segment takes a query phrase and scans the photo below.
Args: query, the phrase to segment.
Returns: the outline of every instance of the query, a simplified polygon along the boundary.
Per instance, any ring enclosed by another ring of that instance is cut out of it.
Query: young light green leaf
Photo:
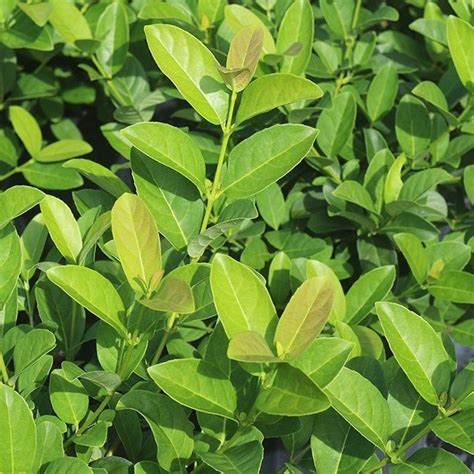
[[[67,261],[71,263],[75,262],[82,248],[82,239],[79,227],[69,207],[61,200],[53,196],[48,195],[41,201],[40,206],[45,224],[53,241],[60,252]]]
[[[314,277],[303,282],[293,295],[285,309],[278,323],[275,335],[275,342],[279,357],[285,359],[291,359],[296,357],[302,353],[318,336],[324,327],[328,319],[334,303],[334,290],[331,280],[327,277],[322,276],[320,277]]]
[[[44,147],[35,157],[35,161],[48,163],[62,161],[69,159],[74,158],[88,154],[92,151],[92,147],[86,142],[82,140],[70,139],[63,139]]]
[[[431,139],[431,123],[428,111],[425,105],[418,99],[408,94],[401,99],[397,109],[395,129],[397,139],[404,153],[409,157],[414,157],[429,147]]]
[[[322,96],[322,91],[319,86],[304,78],[285,73],[275,73],[262,76],[257,78],[249,84],[243,92],[236,116],[236,123],[239,124],[255,116],[294,102],[305,100],[313,100]]]
[[[250,26],[260,28],[263,32],[264,36],[263,41],[263,54],[271,54],[275,53],[275,44],[272,36],[264,24],[257,15],[256,15],[250,10],[238,4],[232,4],[230,5],[226,5],[224,12],[226,21],[235,34],[243,28]]]
[[[125,309],[121,298],[110,281],[96,271],[85,267],[81,267],[73,265],[53,267],[46,272],[47,276],[52,282],[58,286],[72,298],[92,313],[114,328],[122,337],[127,338],[127,331],[124,323]]]
[[[72,3],[61,0],[50,0],[53,9],[49,17],[49,21],[61,36],[65,42],[72,44],[79,40],[85,40],[92,39],[92,34],[88,23],[84,16],[76,6]]]
[[[392,63],[389,63],[379,70],[370,84],[367,95],[367,110],[372,123],[376,122],[392,109],[398,90],[398,79],[397,72]]]
[[[129,28],[126,9],[120,2],[115,2],[110,4],[103,12],[100,17],[97,24],[95,34],[96,38],[100,41],[100,45],[95,53],[98,61],[100,64],[103,72],[110,78],[118,72],[123,67],[128,52],[129,34]]]
[[[154,218],[142,200],[136,195],[125,193],[116,201],[112,210],[111,220],[113,237],[123,270],[131,287],[137,292],[148,291],[153,277],[162,270],[160,239]]]
[[[408,263],[414,277],[418,284],[422,285],[427,277],[428,269],[428,257],[421,241],[415,235],[408,233],[395,234],[394,239]]]
[[[346,363],[353,348],[353,344],[345,340],[334,337],[324,337],[314,340],[312,343],[301,355],[295,359],[290,361],[290,364],[300,370],[306,375],[320,388],[323,388],[333,379]]]
[[[275,309],[267,290],[262,281],[250,268],[223,254],[217,254],[212,262],[210,281],[215,304],[219,318],[229,339],[245,331],[255,331],[265,338],[268,344],[272,344],[274,334],[278,321]]]
[[[0,307],[2,307],[8,300],[13,291],[17,285],[17,281],[21,271],[22,261],[21,246],[19,238],[15,228],[12,224],[10,224],[0,229]]]
[[[383,302],[376,304],[376,310],[382,325],[385,336],[396,359],[400,366],[422,397],[429,403],[438,406],[440,394],[448,390],[450,379],[450,359],[439,336],[430,325],[421,317],[400,305],[393,303]]]
[[[168,124],[156,122],[146,122],[133,125],[122,130],[121,133],[140,151],[160,163],[176,171],[194,183],[201,192],[204,192],[205,182],[205,163],[199,148],[188,134],[177,128]]]
[[[138,194],[145,202],[153,215],[161,233],[177,250],[186,247],[191,239],[198,235],[204,212],[204,206],[197,189],[185,178],[173,170],[154,161],[134,149],[131,160],[133,175]]]
[[[37,443],[36,427],[34,422],[32,413],[24,399],[10,387],[2,383],[0,387],[0,472],[11,473],[32,472]]]
[[[344,367],[333,380],[325,387],[324,391],[328,397],[334,409],[350,423],[357,431],[374,444],[381,449],[383,449],[391,432],[391,424],[389,408],[387,402],[377,388],[368,380],[357,372]]]
[[[271,350],[263,336],[254,331],[243,331],[232,337],[229,343],[227,354],[229,358],[235,360],[243,362],[259,363],[263,363],[282,362]]]
[[[356,116],[356,103],[351,92],[343,92],[335,97],[332,109],[324,109],[318,119],[316,127],[320,130],[317,141],[318,145],[327,157],[334,158],[339,154],[350,139],[355,122]]]
[[[289,416],[303,416],[321,412],[325,410],[329,407],[329,402],[327,398],[307,376],[297,369],[285,364],[281,364],[278,368],[274,379],[270,387],[260,391],[256,401],[256,405],[259,410],[272,415]]]
[[[228,93],[216,67],[217,62],[213,55],[202,43],[189,33],[173,25],[159,24],[155,25],[146,25],[145,30],[145,35],[151,52],[156,62],[162,71],[175,85],[181,94],[193,107],[198,113],[211,123],[223,125],[226,120],[228,104]]]
[[[165,396],[148,391],[138,389],[130,391],[121,397],[117,405],[117,410],[134,410],[145,418],[152,431],[156,445],[160,447],[157,453],[157,459],[161,467],[167,471],[176,472],[185,472],[187,463],[192,454],[194,445],[193,434],[193,427],[186,415],[184,408]]]
[[[461,82],[471,94],[474,93],[474,59],[470,48],[474,41],[474,27],[462,19],[454,16],[449,16],[447,23],[447,37],[450,54]]]
[[[346,38],[352,28],[352,22],[354,13],[355,3],[351,1],[349,2],[342,0],[321,0],[321,6],[322,13],[327,24],[334,33],[341,38]]]
[[[304,125],[294,124],[276,125],[256,133],[233,148],[229,156],[222,184],[222,191],[227,197],[235,199],[247,197],[256,194],[285,175],[303,159],[309,151],[317,135],[317,130]]]
[[[179,403],[196,410],[225,417],[231,419],[235,419],[235,413],[237,406],[236,390],[228,379],[223,379],[220,371],[209,363],[201,360],[188,358],[173,360],[149,367],[148,372],[150,376],[155,382],[166,394]]]
[[[42,145],[42,133],[37,121],[27,110],[19,106],[10,106],[9,110],[11,122],[16,133],[19,137],[31,157],[35,157],[40,152]]]
[[[237,75],[232,82],[232,89],[236,92],[240,92],[249,84],[255,73],[263,46],[264,30],[257,26],[250,26],[241,29],[236,33],[232,39],[227,57],[226,67],[230,70],[237,69],[243,69],[242,73]]]
[[[296,43],[301,45],[301,50],[295,55],[285,55],[280,67],[280,71],[284,73],[292,73],[296,75],[303,75],[305,72],[311,57],[314,29],[314,19],[313,10],[311,4],[308,0],[295,0],[286,11],[279,28],[276,45],[278,53],[283,54]]]
[[[385,182],[384,187],[384,202],[387,204],[397,200],[399,196],[403,186],[403,182],[401,179],[401,172],[404,165],[407,159],[405,153],[402,153],[392,164],[389,169]]]
[[[188,283],[172,276],[167,275],[162,281],[154,295],[149,299],[140,300],[141,304],[156,311],[170,312],[174,312],[182,314],[189,314],[194,312],[196,308],[194,302],[192,290]]]
[[[277,183],[273,183],[256,196],[256,202],[261,216],[266,223],[276,231],[281,225],[288,220],[288,212],[283,193]]]

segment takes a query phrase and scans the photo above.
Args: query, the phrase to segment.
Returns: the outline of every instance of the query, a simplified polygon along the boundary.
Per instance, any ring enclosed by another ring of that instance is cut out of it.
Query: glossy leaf
[[[400,305],[393,303],[384,302],[376,304],[376,310],[380,320],[386,337],[397,361],[402,369],[420,394],[427,402],[433,405],[438,404],[440,394],[448,389],[450,378],[450,368],[449,357],[439,336],[424,319]]]
[[[20,240],[14,226],[10,224],[0,230],[0,307],[6,303],[16,286],[21,270],[22,260]]]
[[[35,118],[25,109],[19,106],[11,106],[9,109],[11,122],[16,133],[20,138],[27,151],[32,157],[36,157],[42,148],[42,135],[41,130]]]
[[[367,111],[372,122],[375,122],[381,118],[391,110],[393,106],[398,89],[398,79],[396,70],[393,65],[389,64],[388,65],[379,70],[370,84],[367,96]]]
[[[413,275],[418,284],[422,285],[426,278],[428,271],[428,259],[424,248],[420,240],[412,234],[408,233],[401,233],[394,236],[396,242],[402,253],[407,261]]]
[[[228,357],[231,359],[243,362],[264,363],[281,362],[272,351],[263,337],[258,332],[252,331],[245,331],[239,333],[233,337],[230,341],[227,353]]]
[[[217,62],[213,55],[202,43],[189,33],[175,26],[162,24],[160,25],[146,25],[145,30],[146,39],[153,57],[161,70],[175,85],[182,95],[193,107],[198,113],[211,123],[224,125],[226,119],[228,104],[228,94],[216,67]]]

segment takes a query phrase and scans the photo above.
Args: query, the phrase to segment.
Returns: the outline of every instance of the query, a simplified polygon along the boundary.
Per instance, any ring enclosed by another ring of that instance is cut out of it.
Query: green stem
[[[169,317],[164,332],[158,347],[155,353],[150,365],[154,365],[158,363],[159,359],[160,359],[170,335],[175,326],[176,320],[178,317],[178,313],[174,312],[169,315]]]
[[[104,71],[96,57],[93,54],[91,57],[92,61],[100,74],[106,78],[105,81],[106,86],[113,97],[116,99],[120,106],[124,106],[128,105],[126,101],[122,96],[115,86],[113,82],[112,77],[109,77]]]
[[[34,161],[33,159],[31,159],[26,162],[14,168],[8,172],[0,176],[0,181],[2,181],[6,179],[28,167],[35,162]]]
[[[0,350],[0,370],[2,377],[3,380],[5,384],[8,384],[9,380],[9,377],[7,368],[3,357],[3,353]]]
[[[351,28],[353,30],[356,28],[359,18],[362,4],[362,0],[357,0],[353,16]]]
[[[237,99],[237,93],[233,91],[230,99],[230,103],[226,120],[226,122],[223,128],[223,136],[218,161],[211,191],[209,195],[204,217],[201,227],[200,232],[204,232],[208,226],[214,204],[218,196],[220,188],[220,182],[227,149],[232,132],[232,122],[236,99]]]

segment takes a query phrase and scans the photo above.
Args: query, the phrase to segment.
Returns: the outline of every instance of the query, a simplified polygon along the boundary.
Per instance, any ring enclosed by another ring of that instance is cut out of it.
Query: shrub
[[[388,2],[352,0],[254,0],[227,4],[226,0],[113,1],[101,0],[22,2],[3,0],[0,5],[0,177],[3,189],[0,204],[0,472],[193,472],[260,473],[266,440],[279,439],[288,457],[280,472],[375,473],[390,465],[390,472],[471,472],[459,458],[442,448],[411,449],[429,433],[461,451],[474,454],[474,365],[456,361],[456,349],[474,346],[473,310],[474,184],[474,54],[473,5],[467,0],[440,2],[417,0]]]

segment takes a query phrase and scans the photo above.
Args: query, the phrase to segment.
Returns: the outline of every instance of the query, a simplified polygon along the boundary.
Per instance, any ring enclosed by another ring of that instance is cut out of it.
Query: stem
[[[170,335],[175,325],[176,320],[178,316],[178,313],[174,312],[169,315],[169,317],[162,338],[158,347],[155,353],[150,365],[154,365],[158,363],[159,359],[160,359]]]
[[[210,218],[214,203],[218,196],[222,171],[229,140],[232,133],[232,121],[237,95],[236,91],[233,91],[230,99],[230,103],[226,120],[226,122],[223,128],[223,136],[215,175],[211,191],[209,195],[204,217],[200,231],[201,233],[205,231],[209,223]]]
[[[112,96],[116,99],[120,106],[125,106],[129,104],[124,100],[122,96],[113,83],[112,78],[107,75],[104,71],[96,57],[92,54],[91,59],[97,69],[101,75],[105,77],[105,83],[110,92]]]
[[[9,377],[7,368],[3,357],[3,354],[0,350],[0,370],[4,383],[8,384],[9,381]]]
[[[17,166],[8,172],[0,176],[0,181],[2,181],[21,171],[31,165],[34,161],[35,160],[31,159],[21,165]]]
[[[362,2],[362,0],[357,0],[353,16],[351,28],[352,28],[353,31],[356,28],[359,18]]]

